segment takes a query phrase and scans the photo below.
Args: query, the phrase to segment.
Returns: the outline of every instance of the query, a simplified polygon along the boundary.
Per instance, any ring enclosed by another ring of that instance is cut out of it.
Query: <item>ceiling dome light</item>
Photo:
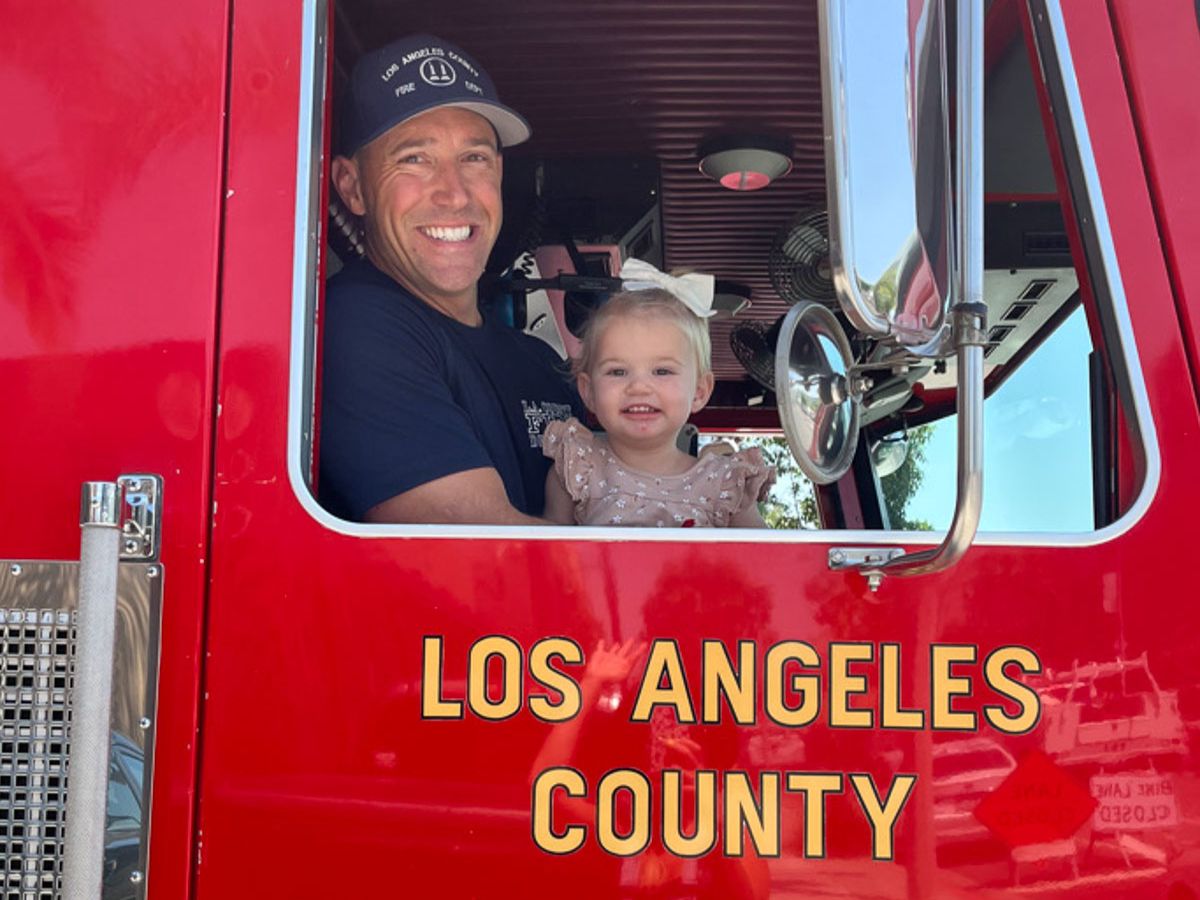
[[[751,191],[764,188],[774,180],[787,174],[792,168],[792,144],[790,139],[758,135],[729,135],[709,139],[701,143],[697,151],[700,171],[730,190]]]

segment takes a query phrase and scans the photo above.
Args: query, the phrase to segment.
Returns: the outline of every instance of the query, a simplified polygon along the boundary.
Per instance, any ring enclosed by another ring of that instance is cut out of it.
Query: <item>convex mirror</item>
[[[820,303],[805,301],[794,305],[784,319],[779,334],[775,357],[775,386],[781,422],[792,453],[805,476],[818,485],[836,481],[849,467],[855,453],[861,413],[860,396],[864,386],[852,374],[851,350],[844,332],[833,313]]]

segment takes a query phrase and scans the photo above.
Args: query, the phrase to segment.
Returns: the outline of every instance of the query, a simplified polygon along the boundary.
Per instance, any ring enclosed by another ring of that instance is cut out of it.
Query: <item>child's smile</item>
[[[657,463],[677,468],[675,442],[679,431],[692,413],[703,407],[711,391],[711,375],[699,375],[696,355],[682,329],[669,320],[651,316],[628,316],[610,320],[599,337],[593,369],[580,375],[580,392],[603,426],[614,451],[631,465]]]

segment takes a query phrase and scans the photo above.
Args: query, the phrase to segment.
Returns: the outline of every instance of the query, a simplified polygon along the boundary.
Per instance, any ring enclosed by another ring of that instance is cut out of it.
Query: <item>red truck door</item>
[[[3,720],[0,724],[0,892],[13,896],[52,896],[61,876],[60,788],[42,779],[65,764],[65,743],[47,739],[45,715],[65,716],[65,703],[47,703],[28,679],[45,676],[53,660],[30,639],[20,613],[61,603],[60,581],[34,579],[35,572],[66,571],[80,554],[79,502],[81,484],[142,472],[160,474],[170,515],[155,555],[167,593],[161,620],[162,660],[158,671],[139,669],[144,689],[164,698],[144,729],[133,728],[122,746],[138,759],[156,743],[152,868],[157,895],[186,897],[190,878],[201,640],[207,552],[224,146],[228,19],[225,5],[201,2],[104,4],[80,0],[52,7],[6,4],[0,38],[0,100],[9,121],[0,145],[0,387],[6,419],[0,444],[0,549],[3,565]],[[145,875],[145,858],[133,839],[131,868]]]
[[[1196,878],[1167,848],[1188,838],[1179,805],[1158,804],[1161,827],[1104,828],[1096,813],[1145,818],[1156,804],[1116,804],[1120,791],[1195,792],[1196,766],[1180,709],[1195,692],[1196,612],[1163,562],[1183,550],[1182,522],[1200,498],[1192,471],[1199,423],[1179,323],[1108,9],[1102,2],[1047,3],[1037,39],[1052,44],[1069,77],[1048,71],[1064,157],[1062,191],[1082,210],[1073,252],[1085,283],[1091,339],[1114,373],[1126,423],[1127,497],[1114,523],[1073,533],[983,533],[961,564],[939,576],[887,579],[874,595],[857,573],[831,573],[828,553],[839,546],[928,546],[928,535],[855,531],[703,533],[665,539],[634,532],[354,525],[322,512],[306,486],[322,180],[325,20],[319,4],[239,6],[234,11],[228,172],[222,246],[219,377],[195,886],[199,897],[543,896],[808,896],[833,884],[846,895],[915,896],[1009,890],[1020,880],[1062,881],[1067,892],[1120,883],[1122,896],[1160,896],[1165,883]],[[607,648],[625,641],[653,643],[626,679],[611,678],[566,722],[552,721]],[[712,850],[693,858],[678,850],[708,842],[696,822],[713,825]],[[1136,724],[1165,738],[1161,744],[1135,741]],[[1052,723],[1071,750],[1046,739]],[[684,831],[663,849],[672,822]]]

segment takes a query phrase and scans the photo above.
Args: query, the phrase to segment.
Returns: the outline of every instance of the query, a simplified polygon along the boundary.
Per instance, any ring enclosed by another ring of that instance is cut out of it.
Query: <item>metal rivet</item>
[[[149,729],[151,725],[151,719],[148,717],[141,717],[138,722],[139,728],[144,731]]]
[[[139,543],[137,540],[130,538],[125,541],[124,546],[126,552],[131,554],[137,552],[139,549]]]
[[[830,553],[830,558],[833,562],[837,563],[841,563],[845,561],[845,554],[839,550],[835,550]]]
[[[131,480],[127,486],[127,490],[134,491],[140,491],[142,487],[141,480]]]
[[[141,884],[144,877],[142,872],[138,870],[135,870],[130,873],[129,879],[132,884]]]
[[[10,566],[10,571],[13,576],[18,576],[22,573],[22,568],[20,564],[15,564],[15,563]]]
[[[159,570],[157,566],[150,566],[147,570],[147,577],[157,577],[159,573]]]

